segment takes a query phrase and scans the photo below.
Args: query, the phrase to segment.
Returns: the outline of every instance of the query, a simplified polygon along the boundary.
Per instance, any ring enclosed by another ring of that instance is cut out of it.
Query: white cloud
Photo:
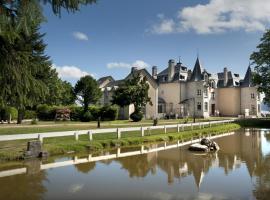
[[[174,31],[176,27],[176,25],[173,19],[169,19],[165,18],[166,17],[162,14],[158,14],[157,17],[159,18],[159,22],[158,23],[153,25],[151,29],[152,34],[153,33],[160,34],[166,34],[174,32]]]
[[[107,68],[111,69],[116,68],[129,68],[134,67],[141,68],[139,69],[150,67],[148,66],[150,65],[145,62],[141,60],[136,60],[136,61],[130,64],[131,63],[117,62],[112,62],[107,64]]]
[[[162,15],[158,14],[159,22],[151,27],[151,32],[157,34],[174,33],[191,31],[192,30],[199,34],[219,33],[231,30],[243,30],[247,32],[254,31],[264,31],[270,24],[270,0],[210,0],[208,4],[203,5],[199,4],[195,6],[186,7],[180,10],[176,18],[166,18]]]
[[[84,33],[80,32],[73,32],[73,34],[74,38],[79,40],[88,41],[89,40],[88,36]]]
[[[68,191],[73,194],[78,192],[82,190],[84,186],[84,184],[75,184],[70,186]]]
[[[57,66],[53,64],[53,68],[55,68],[58,73],[58,75],[60,78],[69,79],[78,79],[84,76],[89,75],[89,73],[85,71],[82,71],[79,67],[73,66]],[[92,73],[91,75],[93,76]]]

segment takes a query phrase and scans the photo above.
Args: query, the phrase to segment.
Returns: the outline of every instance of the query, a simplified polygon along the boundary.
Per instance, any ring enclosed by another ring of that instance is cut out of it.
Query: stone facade
[[[252,74],[250,66],[247,70],[244,79],[240,78],[239,74],[233,73],[226,68],[221,72],[216,74],[212,74],[208,72],[202,67],[199,59],[197,58],[193,70],[190,70],[180,62],[177,63],[173,60],[169,60],[168,67],[159,73],[157,73],[158,69],[155,65],[152,69],[152,76],[148,73],[146,69],[140,70],[134,70],[138,73],[140,73],[142,77],[146,76],[150,86],[149,93],[154,106],[147,105],[145,109],[145,118],[153,118],[157,117],[162,118],[171,118],[191,116],[195,115],[197,117],[222,116],[237,116],[241,115],[248,116],[261,116],[261,94],[257,92],[257,87],[252,84]],[[116,81],[111,77],[104,77],[99,80],[100,86],[103,92],[102,104],[106,104],[110,102],[111,97],[113,90],[117,89],[122,80]],[[134,109],[132,105],[127,108],[122,108],[123,110],[122,118],[127,119]],[[129,78],[133,71],[125,78]]]
[[[131,72],[128,75],[125,79],[121,80],[115,80],[111,77],[110,76],[106,77],[103,77],[98,80],[99,86],[101,89],[103,93],[101,98],[99,102],[100,102],[101,105],[107,105],[111,104],[112,97],[113,93],[123,82],[123,81],[132,77],[132,75],[138,74],[142,77],[141,78],[145,77],[147,78],[147,82],[149,85],[149,89],[148,94],[151,99],[152,103],[152,106],[148,103],[144,109],[144,118],[148,119],[152,119],[157,117],[158,97],[158,85],[155,79],[150,75],[146,69],[142,69],[132,68]],[[118,118],[121,119],[129,119],[130,113],[131,115],[134,111],[134,105],[130,105],[125,107],[119,108],[119,114]]]

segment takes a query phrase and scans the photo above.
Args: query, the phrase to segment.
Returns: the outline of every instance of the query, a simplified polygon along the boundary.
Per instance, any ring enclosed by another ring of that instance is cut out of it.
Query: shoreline
[[[48,151],[50,156],[63,155],[70,155],[70,153],[81,153],[96,152],[107,149],[106,150],[119,147],[132,147],[146,144],[150,144],[162,142],[173,142],[178,140],[186,142],[195,139],[206,136],[211,135],[216,135],[237,130],[241,128],[240,124],[234,123],[222,125],[217,125],[212,127],[208,127],[201,129],[187,130],[179,132],[171,132],[164,134],[165,133],[160,134],[160,133],[150,135],[146,134],[144,137],[138,136],[129,135],[120,139],[115,138],[113,134],[102,134],[104,138],[97,139],[89,142],[87,136],[82,136],[79,141],[74,141],[73,137],[53,138],[49,138],[44,141],[43,146],[43,150]],[[23,152],[26,147],[26,141],[18,141],[13,144],[17,145],[18,149],[12,150],[0,151],[0,161],[4,161],[24,160],[23,156]]]

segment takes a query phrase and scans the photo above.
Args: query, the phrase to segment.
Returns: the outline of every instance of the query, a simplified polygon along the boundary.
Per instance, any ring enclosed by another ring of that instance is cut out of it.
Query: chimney
[[[133,73],[138,70],[138,67],[132,67],[131,69],[131,73]]]
[[[157,79],[157,66],[153,66],[152,69],[152,77],[155,79]]]
[[[191,77],[192,73],[193,72],[189,69],[187,73],[187,79],[188,81]]]
[[[224,71],[224,87],[226,87],[228,82],[228,70],[225,66]]]
[[[170,61],[169,59],[168,66],[168,81],[171,81],[172,80],[175,73],[175,62],[172,58]]]

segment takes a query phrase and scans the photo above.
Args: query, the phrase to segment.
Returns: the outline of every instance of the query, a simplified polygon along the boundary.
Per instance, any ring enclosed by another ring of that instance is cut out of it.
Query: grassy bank
[[[25,123],[20,125],[14,124],[0,124],[0,135],[18,134],[37,133],[51,132],[62,131],[70,131],[83,130],[96,129],[97,127],[97,122],[72,122],[74,121],[61,122],[47,121],[49,122],[44,121],[41,121],[37,123],[39,124],[31,125],[29,121],[29,123]],[[140,126],[149,126],[153,125],[153,120],[143,120],[139,122],[132,122],[128,120],[117,120],[113,121],[109,121],[101,122],[101,128],[112,128],[119,127]],[[171,119],[169,120],[159,120],[159,125],[172,124],[183,123],[186,121],[183,119]],[[212,121],[229,119],[231,118],[215,117],[205,119],[201,118],[202,119],[196,119],[196,122],[203,121]],[[188,122],[192,122],[193,120],[188,118]]]
[[[211,127],[207,127],[203,129],[199,129],[198,127],[193,127],[197,129],[191,130],[190,128],[185,130],[178,133],[175,129],[168,129],[168,133],[164,134],[162,130],[158,130],[151,132],[145,132],[145,136],[143,137],[140,136],[140,132],[132,132],[122,133],[122,138],[117,140],[117,136],[115,133],[101,134],[97,134],[93,136],[93,141],[89,141],[87,135],[81,135],[78,141],[74,141],[74,137],[67,137],[49,138],[44,140],[43,148],[48,151],[52,155],[56,155],[74,152],[75,153],[94,151],[100,151],[98,150],[113,148],[119,146],[135,146],[143,144],[159,142],[164,141],[172,141],[181,140],[185,141],[202,136],[210,134],[212,135],[219,134],[236,130],[240,128],[240,125],[233,123],[232,124],[218,125]],[[22,158],[25,150],[27,141],[12,141],[8,142],[1,142],[0,145],[1,146],[0,153],[0,160],[13,160]]]
[[[270,118],[258,118],[254,119],[250,118],[252,119],[242,119],[237,121],[238,124],[242,127],[251,127],[256,128],[254,127],[259,128],[270,128]]]

